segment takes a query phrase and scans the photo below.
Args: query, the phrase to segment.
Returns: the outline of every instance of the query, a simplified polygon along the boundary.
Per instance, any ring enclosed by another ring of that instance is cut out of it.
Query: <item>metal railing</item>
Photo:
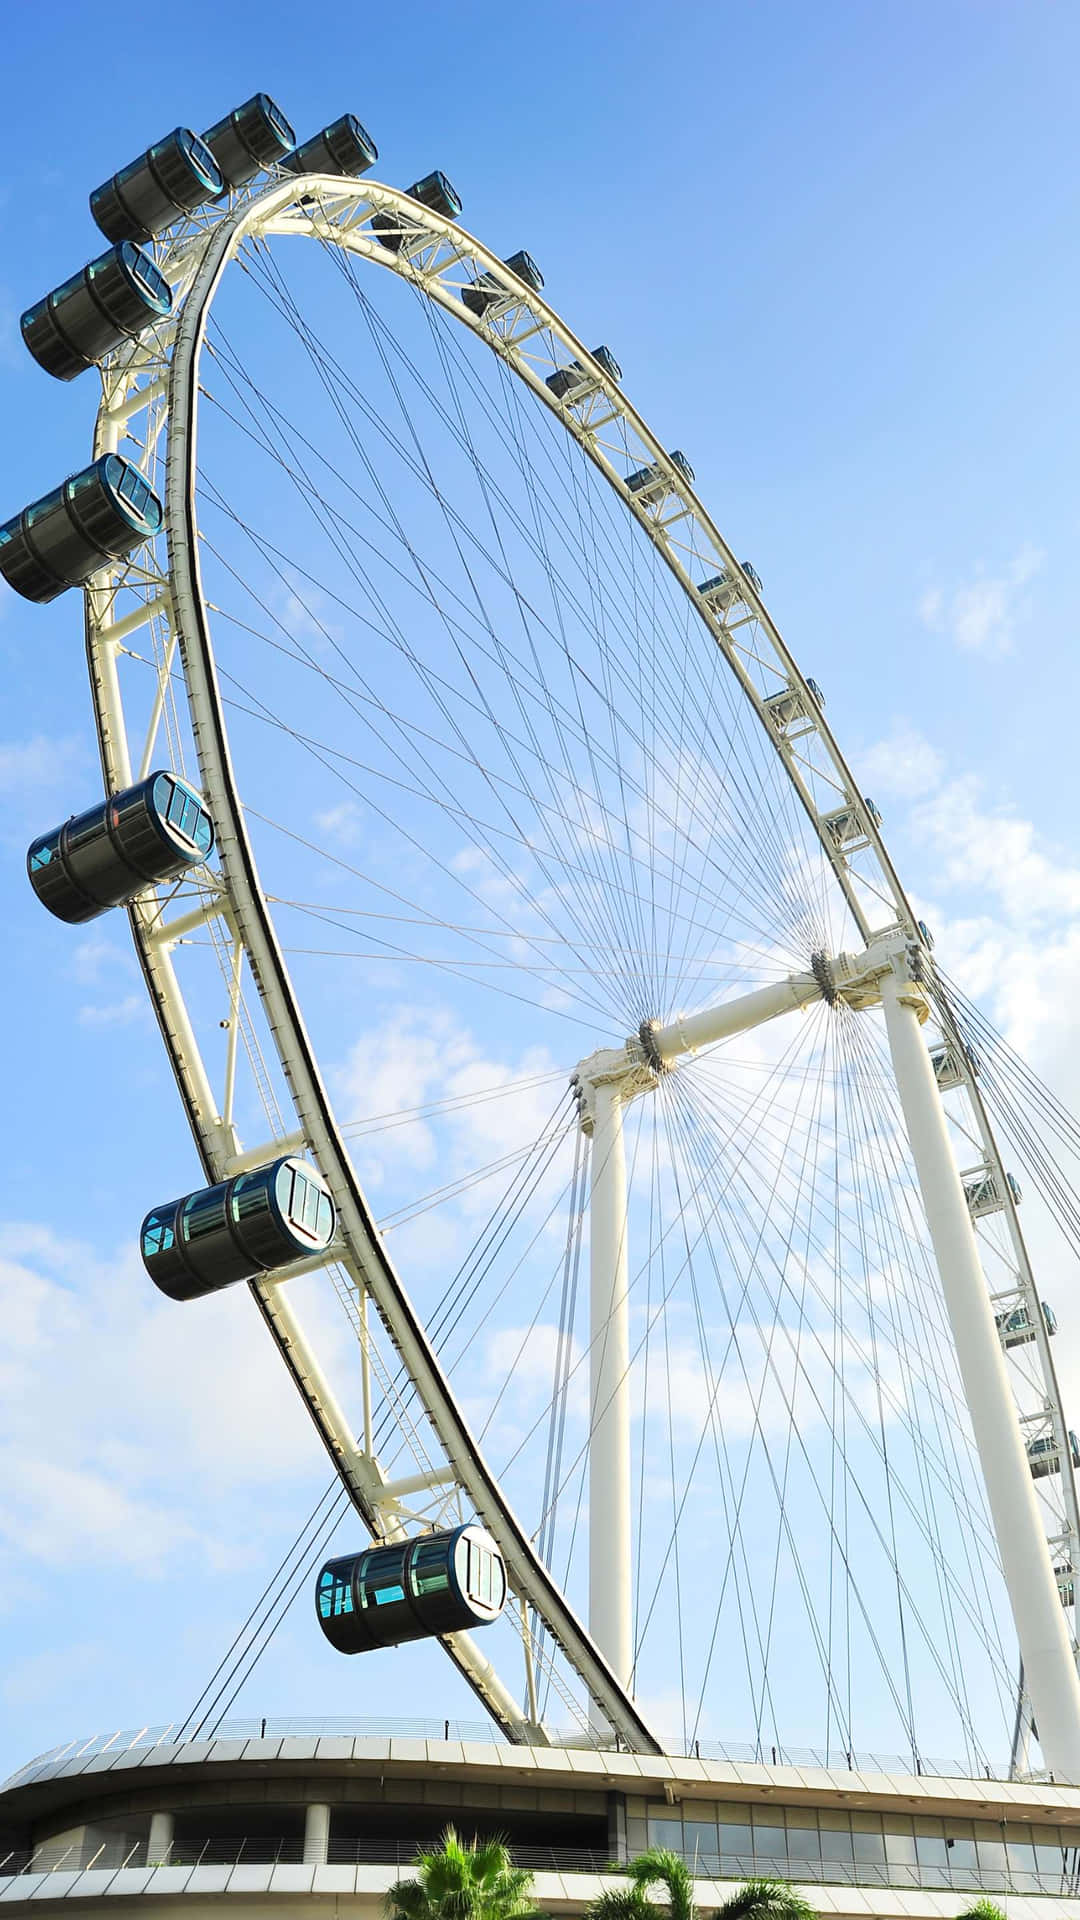
[[[962,1759],[929,1758],[913,1751],[905,1755],[832,1749],[810,1749],[770,1743],[685,1742],[676,1737],[664,1743],[667,1755],[749,1765],[753,1764],[957,1779],[1010,1780],[1010,1766],[970,1754]],[[503,1734],[491,1722],[450,1719],[408,1719],[279,1717],[224,1719],[198,1737],[203,1741],[333,1737],[421,1739],[504,1744]],[[60,1762],[190,1741],[191,1733],[181,1733],[187,1722],[173,1722],[166,1725],[114,1731],[68,1742],[35,1757],[3,1782],[0,1792],[28,1782],[39,1771]],[[580,1747],[580,1735],[551,1733],[554,1744]]]
[[[755,1853],[693,1862],[697,1879],[733,1882],[756,1876],[774,1876],[807,1885],[835,1884],[861,1887],[1066,1896],[1080,1894],[1080,1875],[1075,1871],[1039,1872],[1016,1869],[958,1868],[903,1863],[781,1858]],[[304,1843],[301,1837],[250,1836],[179,1841],[170,1845],[158,1860],[147,1860],[147,1840],[109,1838],[84,1860],[85,1843],[50,1843],[33,1850],[17,1850],[0,1857],[0,1878],[63,1872],[113,1874],[126,1868],[169,1868],[176,1869],[264,1867],[304,1864]],[[619,1872],[606,1851],[514,1844],[511,1851],[515,1864],[536,1874],[548,1872],[597,1875]],[[389,1866],[407,1873],[416,1863],[417,1841],[329,1839],[325,1863],[338,1867]]]

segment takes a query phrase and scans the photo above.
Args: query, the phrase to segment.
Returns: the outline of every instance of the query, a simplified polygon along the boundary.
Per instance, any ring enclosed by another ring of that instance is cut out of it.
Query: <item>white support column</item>
[[[594,1094],[590,1190],[590,1442],[589,1465],[590,1540],[589,1625],[591,1635],[623,1686],[629,1685],[632,1665],[630,1432],[627,1192],[621,1086],[617,1080],[597,1083]]]
[[[147,1848],[147,1865],[169,1865],[174,1837],[174,1814],[170,1811],[156,1811],[151,1817]]]
[[[305,1808],[305,1823],[303,1857],[303,1864],[322,1865],[327,1864],[330,1826],[330,1808],[328,1804],[312,1803]]]
[[[915,989],[893,969],[881,978],[880,986],[894,1068],[978,1450],[1043,1757],[1058,1780],[1080,1782],[1080,1686],[995,1324],[972,1222],[950,1142],[941,1099],[915,1008]]]

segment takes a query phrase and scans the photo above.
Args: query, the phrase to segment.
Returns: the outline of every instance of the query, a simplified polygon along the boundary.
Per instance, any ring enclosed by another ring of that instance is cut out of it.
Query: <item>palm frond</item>
[[[662,1920],[662,1916],[640,1887],[636,1885],[606,1889],[588,1904],[588,1914],[591,1920]],[[617,1871],[624,1872],[624,1868],[620,1867]]]
[[[819,1920],[819,1916],[806,1899],[786,1881],[774,1878],[749,1879],[740,1890],[717,1908],[714,1920]]]

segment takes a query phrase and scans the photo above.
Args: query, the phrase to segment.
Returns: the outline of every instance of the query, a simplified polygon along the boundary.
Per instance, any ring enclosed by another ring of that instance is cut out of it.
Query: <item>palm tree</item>
[[[606,1890],[590,1903],[589,1914],[593,1920],[664,1920],[661,1910],[650,1897],[650,1889],[661,1885],[666,1892],[668,1920],[695,1920],[692,1875],[684,1860],[672,1850],[654,1846],[615,1870],[628,1878],[629,1886]]]
[[[799,1892],[786,1881],[775,1878],[749,1879],[740,1890],[717,1908],[714,1920],[819,1920],[816,1911]]]
[[[1007,1920],[1003,1910],[992,1901],[986,1898],[979,1898],[956,1919],[959,1920]]]
[[[668,1849],[653,1847],[618,1869],[631,1883],[626,1887],[607,1890],[589,1905],[590,1920],[696,1920],[693,1893],[693,1876],[684,1859]],[[714,1920],[818,1920],[814,1909],[788,1882],[777,1879],[751,1879],[716,1910]],[[650,1889],[662,1885],[667,1895],[666,1913],[650,1897]]]
[[[532,1873],[515,1867],[508,1849],[501,1836],[464,1842],[451,1824],[436,1846],[418,1851],[415,1878],[399,1881],[389,1889],[385,1901],[388,1920],[539,1920],[532,1899]]]

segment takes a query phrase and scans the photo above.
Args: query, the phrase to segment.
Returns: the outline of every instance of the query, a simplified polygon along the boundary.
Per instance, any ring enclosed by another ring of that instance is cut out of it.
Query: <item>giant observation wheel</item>
[[[434,173],[404,192],[370,179],[375,148],[348,115],[298,150],[273,104],[259,95],[204,136],[171,135],[93,199],[113,251],[27,314],[27,344],[60,377],[101,364],[92,468],[0,531],[0,568],[31,599],[85,584],[87,650],[107,802],[31,848],[31,877],[46,903],[71,920],[123,903],[212,1198],[148,1212],[143,1256],[178,1298],[245,1277],[348,1497],[371,1539],[389,1544],[479,1521],[502,1555],[508,1592],[497,1627],[442,1633],[447,1652],[511,1740],[567,1738],[646,1750],[746,1727],[767,1748],[792,1698],[817,1715],[822,1748],[851,1757],[869,1675],[909,1752],[949,1738],[979,1768],[1019,1698],[1006,1595],[1021,1648],[1017,1764],[1034,1723],[1048,1767],[1080,1779],[1080,1704],[1073,1621],[1078,1527],[1073,1459],[1042,1305],[987,1104],[970,1014],[944,980],[823,710],[766,608],[755,569],[739,562],[698,499],[687,457],[666,450],[626,398],[612,351],[587,349],[548,303],[528,253],[503,258],[464,231],[451,183]],[[244,1238],[240,1208],[272,1188],[291,1241]],[[329,1334],[325,1300],[347,1319],[348,1346]]]

